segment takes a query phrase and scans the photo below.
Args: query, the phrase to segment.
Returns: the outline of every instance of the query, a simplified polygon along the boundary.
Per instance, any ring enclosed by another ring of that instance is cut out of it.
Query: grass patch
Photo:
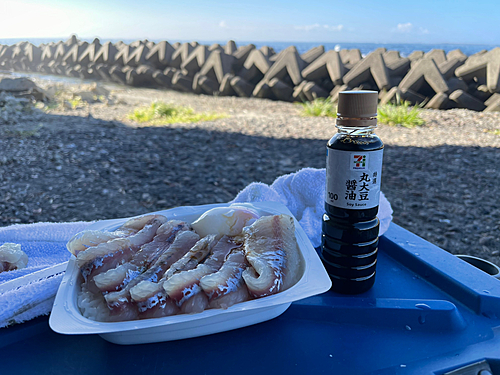
[[[138,108],[131,113],[127,115],[128,119],[141,123],[147,123],[151,125],[164,125],[178,123],[194,123],[204,121],[210,121],[226,117],[226,114],[212,113],[197,113],[190,107],[177,106],[162,102],[153,102],[150,106]]]
[[[394,126],[399,125],[404,127],[411,128],[422,125],[426,122],[420,116],[421,111],[420,107],[416,106],[410,107],[410,103],[408,101],[404,101],[397,104],[388,104],[378,107],[378,121],[385,124]]]
[[[487,132],[495,135],[499,135],[500,137],[500,129],[496,129],[494,130],[487,130]]]
[[[85,103],[80,96],[75,96],[68,100],[69,106],[70,104],[71,109],[76,109],[85,105]]]
[[[311,102],[300,103],[302,110],[301,114],[304,116],[309,116],[320,117],[318,116],[327,117],[336,117],[337,115],[336,110],[336,106],[332,102],[330,97],[325,98],[317,98]]]

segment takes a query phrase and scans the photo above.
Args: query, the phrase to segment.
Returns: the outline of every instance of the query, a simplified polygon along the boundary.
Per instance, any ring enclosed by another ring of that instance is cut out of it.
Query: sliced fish
[[[81,271],[86,281],[98,274],[106,271],[130,260],[135,252],[136,252],[145,244],[153,240],[157,230],[164,222],[164,217],[152,217],[137,233],[125,238],[117,238],[110,241],[101,243],[96,246],[80,252],[76,258],[77,264]]]
[[[181,311],[187,313],[194,313],[203,311],[208,305],[208,299],[199,285],[202,277],[213,273],[219,270],[227,256],[232,250],[241,246],[241,244],[234,243],[231,238],[227,236],[223,236],[212,249],[210,254],[207,258],[204,263],[200,264],[194,269],[177,273],[166,279],[162,285],[168,297],[176,302],[179,307],[181,307]]]
[[[243,271],[247,268],[248,264],[243,250],[234,250],[227,258],[220,270],[212,274],[207,275],[201,278],[200,282],[200,286],[204,292],[208,299],[209,308],[227,308],[237,303],[251,299],[247,287],[242,277]]]
[[[195,233],[191,231],[183,231],[177,235],[174,241],[167,251],[164,252],[158,259],[148,270],[131,280],[122,290],[106,294],[105,298],[108,304],[111,309],[117,309],[120,305],[127,304],[131,302],[130,290],[143,281],[158,282],[166,271],[171,267],[175,260],[180,258],[192,248],[199,240],[199,236]]]
[[[242,274],[243,278],[252,297],[257,298],[275,294],[290,287],[298,281],[301,275],[302,263],[295,235],[295,228],[293,218],[287,215],[266,216],[262,217],[249,227],[244,228],[245,242],[244,248],[247,260],[252,267],[247,268]]]
[[[155,236],[152,241],[142,246],[140,250],[135,253],[130,261],[100,274],[94,277],[94,281],[98,289],[104,293],[120,290],[125,286],[133,279],[144,272],[162,256],[170,247],[179,233],[186,231],[191,230],[190,225],[185,222],[176,220],[171,220],[159,227]],[[172,263],[178,260],[183,254],[176,250],[168,253],[169,259]]]
[[[162,215],[144,215],[137,218],[134,218],[129,220],[116,230],[112,232],[99,231],[93,230],[86,230],[78,233],[69,240],[66,246],[69,251],[74,255],[77,256],[79,252],[87,250],[90,247],[94,247],[102,243],[108,242],[114,239],[127,237],[137,233],[140,230],[149,222],[153,219],[156,218],[164,222],[168,220]]]

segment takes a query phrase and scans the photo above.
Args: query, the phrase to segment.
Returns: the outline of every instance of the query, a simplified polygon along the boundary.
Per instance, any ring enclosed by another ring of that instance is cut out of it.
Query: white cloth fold
[[[286,205],[291,212],[297,219],[311,241],[314,247],[320,246],[321,238],[321,217],[324,211],[325,179],[325,169],[306,168],[297,172],[279,177],[270,185],[259,183],[252,183],[242,190],[231,203],[244,202],[276,201]],[[35,272],[68,260],[70,255],[66,248],[67,241],[75,234],[86,229],[92,222],[79,222],[75,223],[42,223],[13,225],[8,227],[0,228],[0,245],[7,242],[19,243],[29,258],[28,267],[24,269],[0,273],[0,288],[3,283]],[[0,328],[7,326],[14,323],[20,323],[50,313],[55,295],[62,278],[62,273],[40,280],[31,282],[0,294]],[[392,208],[385,197],[381,192],[379,208],[380,236],[387,230],[392,219]]]

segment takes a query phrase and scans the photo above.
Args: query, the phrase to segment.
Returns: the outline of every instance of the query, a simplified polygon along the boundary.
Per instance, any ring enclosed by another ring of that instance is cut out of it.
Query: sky
[[[363,43],[424,43],[481,44],[500,45],[500,1],[428,0],[411,1],[399,0],[376,1],[372,0],[316,0],[278,0],[229,1],[187,0],[180,1],[154,0],[149,1],[125,0],[86,0],[80,1],[58,0],[0,0],[0,39],[15,38],[68,38],[72,33],[82,38],[120,39],[220,41],[228,40],[257,42],[270,41],[282,42]]]

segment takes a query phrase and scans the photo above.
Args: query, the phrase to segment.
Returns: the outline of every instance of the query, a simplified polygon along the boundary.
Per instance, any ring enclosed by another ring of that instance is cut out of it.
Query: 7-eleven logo
[[[367,159],[366,155],[353,155],[352,158],[353,156],[352,165],[351,163],[352,169],[360,170],[358,169],[366,169],[366,165]]]

